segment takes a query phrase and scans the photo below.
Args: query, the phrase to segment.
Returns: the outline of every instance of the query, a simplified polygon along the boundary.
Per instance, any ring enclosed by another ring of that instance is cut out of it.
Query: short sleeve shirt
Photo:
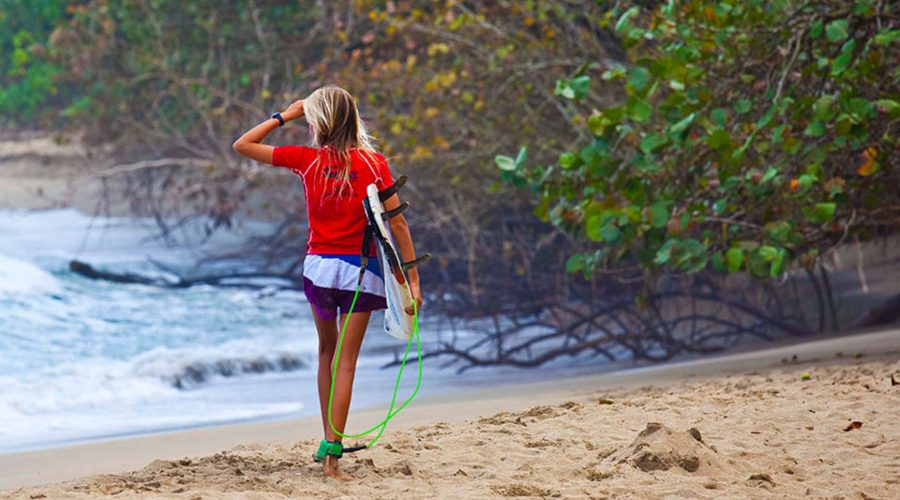
[[[386,159],[378,153],[368,154],[354,148],[350,150],[351,160],[349,172],[345,172],[334,154],[326,149],[301,146],[276,146],[273,152],[273,166],[288,168],[301,177],[303,181],[308,217],[307,253],[322,255],[359,255],[367,222],[362,202],[368,186],[374,183],[380,191],[394,183]]]

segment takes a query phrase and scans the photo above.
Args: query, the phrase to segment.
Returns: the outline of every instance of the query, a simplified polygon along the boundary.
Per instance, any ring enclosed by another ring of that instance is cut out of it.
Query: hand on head
[[[294,120],[304,116],[304,99],[300,99],[293,102],[285,111],[281,113],[283,119],[286,121]]]

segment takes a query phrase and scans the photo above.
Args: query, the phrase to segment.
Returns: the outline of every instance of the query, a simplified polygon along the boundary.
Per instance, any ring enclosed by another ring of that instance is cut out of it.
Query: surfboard
[[[367,197],[363,200],[370,227],[376,242],[376,249],[384,278],[387,307],[384,317],[384,326],[386,333],[400,340],[408,341],[413,334],[415,316],[405,311],[412,303],[412,298],[403,264],[393,238],[388,220],[391,214],[385,210],[382,199],[388,197],[380,193],[374,183],[367,187]],[[406,179],[398,179],[398,186],[390,188],[393,194]],[[401,212],[409,205],[405,203],[393,212],[397,213]]]

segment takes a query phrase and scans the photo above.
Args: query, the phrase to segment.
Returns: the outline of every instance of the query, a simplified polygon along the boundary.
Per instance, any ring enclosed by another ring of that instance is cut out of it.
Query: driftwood
[[[108,281],[125,284],[137,284],[167,288],[187,288],[199,285],[208,285],[225,287],[255,289],[259,290],[272,288],[272,285],[264,285],[247,280],[262,279],[272,279],[285,282],[286,284],[274,287],[279,290],[302,290],[302,287],[297,285],[297,279],[294,275],[257,272],[245,273],[229,273],[215,274],[191,277],[182,277],[167,269],[176,279],[169,279],[144,276],[132,273],[116,273],[99,270],[88,264],[77,260],[71,260],[69,266],[70,270],[75,273],[88,278]]]
[[[809,337],[825,331],[830,325],[821,318],[835,315],[828,309],[835,301],[819,295],[831,292],[816,281],[819,273],[803,273],[780,285],[737,276],[725,278],[707,272],[689,277],[660,277],[649,291],[646,284],[608,281],[603,284],[570,283],[578,292],[565,297],[518,292],[523,301],[516,307],[510,304],[490,316],[487,323],[474,328],[475,335],[439,335],[437,344],[423,358],[444,358],[446,366],[455,366],[460,371],[482,366],[500,366],[533,367],[568,357],[598,357],[607,361],[666,361],[679,357],[719,352],[748,340],[769,341],[784,338]],[[891,321],[897,317],[896,297],[868,314],[880,321]],[[466,316],[479,309],[479,304],[469,303],[472,308]],[[400,360],[396,359],[386,366],[396,365]],[[821,299],[809,301],[811,294]]]

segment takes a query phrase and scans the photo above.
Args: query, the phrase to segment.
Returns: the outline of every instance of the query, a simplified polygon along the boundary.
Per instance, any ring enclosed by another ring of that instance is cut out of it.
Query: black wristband
[[[277,119],[279,122],[279,127],[284,125],[285,121],[282,116],[281,113],[277,112],[273,114],[272,113],[271,118]]]

